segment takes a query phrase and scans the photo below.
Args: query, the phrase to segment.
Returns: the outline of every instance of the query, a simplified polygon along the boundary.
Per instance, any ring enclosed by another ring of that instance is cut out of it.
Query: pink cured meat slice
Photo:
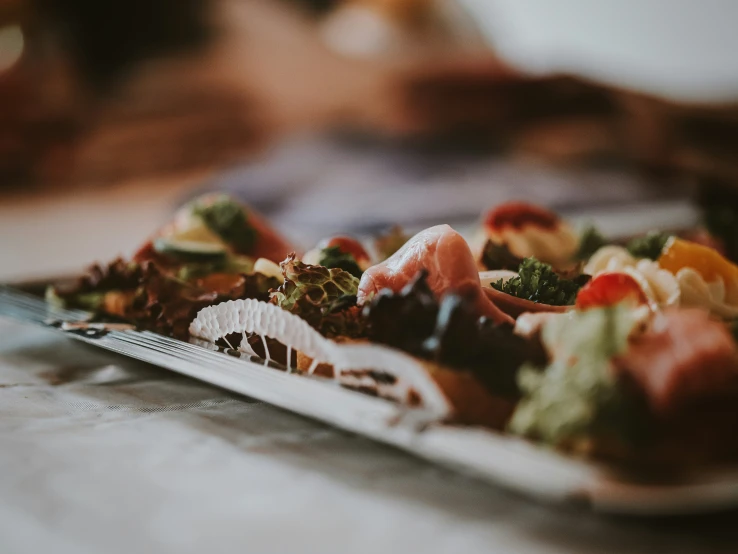
[[[387,288],[397,293],[424,268],[428,273],[427,283],[438,299],[448,292],[453,291],[473,297],[479,309],[479,313],[497,322],[513,323],[512,318],[504,313],[483,293],[475,259],[468,245],[462,236],[447,225],[440,225],[426,229],[415,235],[399,250],[387,260],[370,268],[363,274],[358,291],[358,301],[361,305],[373,294]]]
[[[738,385],[738,369],[736,344],[724,324],[711,319],[706,311],[698,309],[673,309],[662,314],[664,319],[655,323],[654,328],[632,341],[627,352],[615,360],[615,368],[619,375],[631,381],[642,390],[655,413],[665,415],[672,413],[688,403],[735,393]]]

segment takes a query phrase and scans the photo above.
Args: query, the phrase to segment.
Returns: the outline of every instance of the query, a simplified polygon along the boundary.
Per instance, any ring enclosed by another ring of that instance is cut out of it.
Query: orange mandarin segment
[[[738,297],[738,266],[729,261],[713,248],[681,239],[673,238],[666,245],[662,254],[658,260],[660,266],[674,274],[684,268],[691,268],[698,272],[707,283],[714,282],[719,278],[724,282],[729,299]]]

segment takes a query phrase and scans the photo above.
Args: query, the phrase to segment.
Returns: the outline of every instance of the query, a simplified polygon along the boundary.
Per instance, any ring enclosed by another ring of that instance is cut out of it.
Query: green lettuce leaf
[[[638,435],[633,419],[639,413],[632,404],[633,399],[622,390],[611,367],[611,358],[627,350],[628,337],[636,322],[631,310],[623,305],[601,309],[594,309],[555,316],[544,326],[542,340],[553,361],[542,371],[529,365],[522,368],[518,380],[523,396],[509,423],[509,429],[512,433],[533,438],[553,445],[572,444],[604,437],[629,440]]]
[[[358,278],[361,278],[363,272],[353,255],[349,253],[341,251],[339,246],[325,248],[321,250],[319,258],[319,265],[331,269],[337,268],[345,271]]]
[[[361,331],[355,327],[360,324],[360,315],[356,306],[356,296],[358,289],[359,280],[348,272],[338,268],[329,269],[325,267],[305,264],[295,258],[294,254],[280,264],[284,278],[284,283],[272,293],[271,302],[300,317],[326,336],[356,336]]]

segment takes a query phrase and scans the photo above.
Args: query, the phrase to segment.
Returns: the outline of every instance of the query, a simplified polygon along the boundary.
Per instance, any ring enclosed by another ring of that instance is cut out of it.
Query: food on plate
[[[691,418],[708,428],[716,426],[725,430],[725,419],[733,426],[738,420],[738,414],[734,408],[738,386],[738,349],[727,328],[703,311],[669,309],[644,328],[640,319],[630,307],[624,304],[554,316],[544,323],[542,337],[551,362],[545,367],[526,366],[520,370],[519,381],[523,396],[510,420],[509,431],[570,451],[635,465],[683,466],[688,464],[735,457],[738,451],[728,434],[698,433],[693,423],[687,432],[679,432],[679,426]]]
[[[589,279],[588,275],[582,274],[572,279],[567,279],[556,273],[550,265],[541,262],[534,258],[527,258],[521,262],[516,275],[507,279],[501,279],[491,284],[493,289],[514,297],[528,300],[540,304],[552,306],[564,306],[573,305],[579,290]]]
[[[576,296],[576,309],[583,310],[598,307],[607,307],[622,304],[629,304],[633,306],[649,305],[649,300],[638,281],[632,275],[622,272],[603,272],[596,276],[580,289]]]
[[[374,241],[374,249],[378,258],[377,261],[384,261],[400,249],[411,237],[405,233],[401,226],[395,225],[385,233],[378,235]]]
[[[603,247],[608,245],[609,241],[604,236],[594,225],[588,225],[582,232],[579,238],[579,244],[575,259],[581,261],[589,260],[593,254]]]
[[[722,282],[725,289],[726,301],[731,302],[738,302],[738,266],[728,260],[716,251],[706,246],[675,238],[668,243],[658,259],[659,265],[665,269],[677,275],[682,269],[690,268],[697,272],[707,283]]]
[[[171,222],[163,227],[135,253],[131,261],[119,259],[107,265],[94,265],[77,282],[67,286],[52,287],[46,292],[49,300],[66,307],[84,309],[105,317],[117,317],[133,322],[140,327],[187,339],[190,322],[199,310],[211,304],[239,298],[269,299],[269,291],[281,285],[281,269],[275,276],[273,260],[281,261],[293,248],[256,213],[228,196],[219,194],[200,197],[181,208]]]
[[[223,195],[210,195],[188,204],[129,260],[94,266],[75,285],[50,288],[48,300],[182,339],[199,339],[214,348],[227,348],[282,364],[290,372],[336,380],[339,385],[421,409],[438,423],[479,426],[525,438],[565,452],[627,466],[676,467],[738,460],[738,446],[731,437],[738,418],[738,267],[716,249],[674,233],[653,232],[625,240],[609,239],[590,226],[578,238],[567,223],[547,209],[520,203],[505,204],[486,215],[477,255],[463,236],[447,225],[432,226],[408,238],[398,228],[376,241],[373,257],[360,240],[340,235],[325,240],[302,256],[250,209]]]
[[[230,197],[222,194],[209,194],[198,198],[187,204],[176,213],[172,221],[157,231],[150,240],[145,243],[134,256],[134,261],[141,262],[154,260],[159,266],[176,269],[180,277],[185,279],[214,272],[233,273],[250,272],[256,260],[263,258],[277,263],[296,249],[254,211]]]
[[[356,302],[359,281],[354,275],[340,268],[328,268],[323,266],[306,264],[298,260],[292,254],[280,264],[284,281],[280,286],[272,291],[271,302],[283,309],[300,317],[325,336],[330,337],[357,337],[362,335],[362,322]]]
[[[662,254],[666,245],[672,237],[667,233],[652,231],[641,237],[636,237],[630,240],[626,245],[628,251],[634,258],[643,258],[653,260],[658,260]]]
[[[510,267],[494,267],[493,260],[498,259],[509,262],[498,250],[497,255],[491,255],[495,250],[490,244],[502,247],[511,255],[517,259],[534,258],[558,268],[564,268],[570,266],[579,248],[579,240],[571,227],[555,213],[544,208],[523,202],[511,202],[497,207],[489,211],[484,218],[477,242],[483,243],[481,261],[486,269],[510,269]]]
[[[337,268],[345,270],[359,279],[365,270],[372,265],[370,257],[366,250],[360,242],[354,238],[342,236],[337,236],[320,242],[317,247],[305,253],[302,258],[302,262],[312,265],[317,265],[329,268]]]
[[[466,240],[448,225],[439,225],[420,232],[412,238],[387,260],[370,268],[363,274],[358,291],[358,301],[361,305],[383,289],[399,292],[403,288],[422,270],[427,271],[427,283],[433,293],[440,296],[451,290],[467,297],[473,302],[479,315],[484,315],[499,323],[512,320],[498,308],[483,293],[475,260]]]

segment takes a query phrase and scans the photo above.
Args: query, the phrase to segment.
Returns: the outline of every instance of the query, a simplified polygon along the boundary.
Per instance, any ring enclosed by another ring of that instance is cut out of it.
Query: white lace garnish
[[[451,410],[447,399],[423,366],[410,356],[398,351],[375,344],[348,343],[341,344],[328,340],[302,319],[272,304],[252,299],[242,299],[229,301],[202,309],[191,324],[189,330],[191,335],[214,342],[236,332],[242,335],[240,350],[253,354],[247,340],[247,335],[257,335],[262,337],[267,358],[269,353],[265,338],[270,338],[278,341],[287,347],[287,361],[292,350],[301,352],[313,360],[310,373],[322,362],[334,367],[334,377],[340,382],[355,380],[357,371],[365,372],[371,370],[387,374],[397,379],[393,385],[381,384],[382,393],[405,403],[411,390],[417,392],[424,407],[440,418],[448,417]]]

